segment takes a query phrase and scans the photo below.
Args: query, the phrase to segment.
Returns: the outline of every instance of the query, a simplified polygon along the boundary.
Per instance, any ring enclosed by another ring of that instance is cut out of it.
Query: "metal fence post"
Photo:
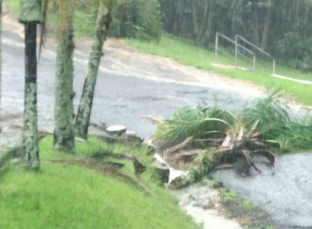
[[[237,69],[238,65],[237,61],[238,63],[237,57],[238,59],[238,38],[236,34],[235,39],[235,68]]]
[[[275,59],[273,59],[273,75],[275,75]]]
[[[215,61],[217,64],[218,60],[218,32],[216,33],[215,48]]]

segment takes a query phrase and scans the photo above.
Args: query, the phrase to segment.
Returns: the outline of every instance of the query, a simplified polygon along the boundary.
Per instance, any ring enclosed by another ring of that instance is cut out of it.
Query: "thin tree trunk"
[[[198,34],[197,39],[197,44],[203,47],[207,45],[208,45],[210,36],[211,35],[213,16],[213,0],[205,0],[204,15],[203,20],[201,24],[201,28]]]
[[[193,34],[194,38],[196,38],[198,33],[199,27],[198,28],[197,17],[197,2],[196,0],[192,0],[192,10],[193,26]]]
[[[2,92],[2,0],[0,0],[0,111],[1,113],[1,108]]]
[[[204,15],[201,19],[203,20],[200,22],[200,26],[198,26],[198,31],[196,39],[196,44],[200,46],[203,46],[203,43],[207,28],[208,19],[207,14],[208,16],[208,4],[207,0],[205,1],[204,2]]]
[[[266,49],[267,42],[269,35],[270,26],[271,22],[271,0],[268,0],[267,12],[266,15],[264,27],[262,37],[260,48],[265,51]]]
[[[259,22],[258,17],[259,19],[258,13],[258,9],[257,0],[253,0],[252,3],[252,18],[251,31],[253,31],[253,44],[257,46],[259,46],[260,43],[259,38]]]
[[[205,35],[208,42],[209,42],[210,37],[212,32],[213,14],[214,10],[213,8],[214,6],[214,2],[213,0],[209,0],[208,18],[207,27],[206,33]]]
[[[36,32],[37,22],[29,22],[25,24],[25,83],[24,122],[23,142],[25,149],[24,165],[28,168],[36,170],[40,168],[38,141],[37,118],[37,70],[36,47]]]
[[[54,118],[55,118],[54,141],[54,148],[58,150],[62,150],[75,154],[74,132],[74,128],[72,119],[73,111],[73,55],[74,47],[73,36],[72,17],[70,11],[70,6],[68,2],[60,1],[59,12],[59,24],[57,52],[56,62],[56,80],[55,103]]]
[[[87,75],[85,79],[83,90],[75,124],[75,132],[76,136],[87,140],[89,122],[91,113],[94,94],[97,76],[102,54],[102,50],[104,42],[106,35],[106,29],[105,24],[108,22],[106,17],[109,12],[102,1],[100,3],[96,25],[96,31],[89,59],[88,66],[88,70]]]

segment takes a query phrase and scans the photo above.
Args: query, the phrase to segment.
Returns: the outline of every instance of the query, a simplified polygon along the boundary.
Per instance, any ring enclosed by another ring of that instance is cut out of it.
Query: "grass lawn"
[[[23,229],[68,228],[79,229],[94,228],[121,229],[149,229],[156,228],[181,229],[200,228],[190,217],[180,210],[177,200],[170,195],[165,189],[155,185],[152,178],[152,172],[149,168],[142,176],[142,180],[135,178],[133,166],[130,162],[126,162],[120,173],[109,174],[104,171],[99,172],[89,168],[59,164],[48,161],[49,159],[70,158],[74,156],[51,150],[53,138],[49,136],[40,141],[41,171],[37,173],[26,171],[17,164],[9,165],[1,179],[0,188],[1,193],[0,200],[0,228],[11,229],[16,228]],[[118,144],[108,144],[96,138],[90,138],[88,144],[76,142],[77,152],[76,157],[81,157],[94,152],[112,151],[116,153],[125,153],[134,155],[146,166],[151,160],[145,148],[136,148]],[[145,189],[146,193],[139,190],[139,186]]]
[[[219,68],[212,65],[215,60],[214,52],[212,51],[202,49],[193,45],[191,42],[168,35],[163,35],[162,39],[159,43],[153,42],[146,42],[130,39],[126,39],[125,43],[130,46],[152,54],[171,58],[185,64],[194,66],[203,69],[221,74],[226,76],[251,82],[276,89],[281,89],[285,92],[295,97],[300,102],[306,105],[312,105],[312,85],[301,84],[286,80],[279,79],[271,76],[266,72],[258,68],[255,72],[234,70],[232,69]],[[312,81],[312,73],[303,73],[297,70],[281,66],[277,66],[277,74],[283,75],[294,78]],[[219,55],[219,64],[234,65],[234,60],[224,55]],[[262,63],[260,64],[269,67],[269,63]]]

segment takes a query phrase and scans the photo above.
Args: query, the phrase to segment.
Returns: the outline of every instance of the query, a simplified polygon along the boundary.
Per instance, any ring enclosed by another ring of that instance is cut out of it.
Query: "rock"
[[[112,125],[114,126],[109,126],[106,130],[106,132],[112,135],[116,134],[118,136],[122,136],[120,135],[126,132],[126,127],[122,125]]]
[[[132,136],[136,137],[137,135],[135,131],[126,131],[125,134],[127,136]]]

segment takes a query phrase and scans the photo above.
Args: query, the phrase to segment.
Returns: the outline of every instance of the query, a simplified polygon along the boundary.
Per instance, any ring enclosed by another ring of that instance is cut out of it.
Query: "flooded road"
[[[125,125],[130,129],[137,132],[139,136],[148,137],[155,131],[155,127],[143,118],[144,115],[158,116],[167,118],[179,107],[196,105],[201,102],[213,105],[218,101],[218,105],[228,108],[241,108],[248,98],[261,95],[264,91],[261,87],[249,83],[227,78],[214,73],[203,71],[190,66],[185,66],[167,58],[158,57],[141,52],[128,47],[120,41],[114,40],[108,40],[104,46],[104,56],[101,64],[96,86],[93,108],[91,117],[108,125],[118,124]],[[23,27],[13,19],[6,15],[3,20],[3,64],[2,95],[2,112],[23,112],[24,79],[24,72]],[[53,125],[53,116],[55,81],[55,43],[50,38],[42,52],[41,58],[38,64],[38,101],[39,125]],[[74,88],[76,95],[74,99],[75,110],[77,110],[87,69],[87,62],[92,38],[87,39],[77,39],[74,60],[75,73]]]
[[[105,44],[104,55],[98,76],[92,114],[92,119],[111,125],[118,124],[127,126],[129,130],[136,131],[140,137],[147,137],[154,133],[155,127],[141,116],[158,116],[166,119],[179,107],[196,105],[202,101],[210,105],[218,104],[224,108],[237,109],[242,108],[247,99],[263,95],[264,89],[249,83],[231,79],[216,74],[180,64],[167,58],[157,57],[129,48],[119,41],[109,39]],[[312,228],[312,173],[311,168],[312,154],[297,154],[283,156],[277,158],[275,175],[273,177],[268,169],[263,169],[263,174],[255,174],[251,177],[243,178],[236,175],[231,171],[220,171],[215,174],[216,178],[242,195],[270,213],[277,222],[297,228]],[[3,48],[2,53],[3,57],[2,92],[1,113],[19,114],[23,113],[24,77],[23,27],[6,14],[3,19]],[[50,40],[43,51],[38,67],[38,98],[39,128],[53,128],[53,116],[55,81],[55,44]],[[74,62],[75,66],[75,73],[74,88],[76,95],[74,102],[75,110],[78,107],[85,75],[91,39],[77,39]]]
[[[266,159],[256,157],[256,163],[262,171],[262,173],[258,173],[252,169],[251,177],[244,177],[232,170],[228,170],[218,171],[214,173],[214,177],[219,181],[245,198],[251,201],[259,207],[271,215],[273,220],[281,224],[286,228],[312,228],[312,169],[311,165],[312,159],[312,153],[300,153],[278,156],[277,155],[274,174],[267,165]]]

